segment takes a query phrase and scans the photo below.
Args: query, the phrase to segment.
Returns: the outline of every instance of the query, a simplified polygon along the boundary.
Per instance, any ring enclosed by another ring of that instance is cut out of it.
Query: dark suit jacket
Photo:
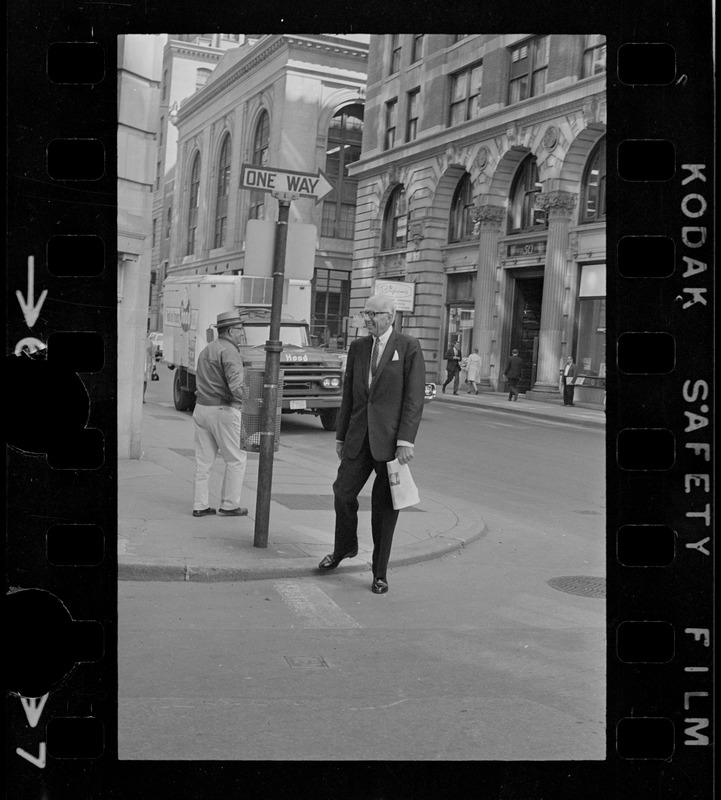
[[[461,354],[460,347],[457,351],[457,356],[452,345],[446,352],[444,356],[447,361],[446,368],[448,372],[460,371],[460,362]]]
[[[356,340],[349,346],[342,402],[337,421],[337,439],[344,442],[344,456],[352,458],[359,453],[367,431],[373,458],[377,461],[389,461],[394,459],[398,439],[414,443],[421,418],[424,402],[425,366],[421,348],[416,338],[393,331],[382,354],[372,386],[368,388],[368,380],[373,337],[369,335]]]
[[[561,373],[561,379],[563,385],[571,385],[573,381],[577,374],[577,366],[575,362],[571,365],[571,369],[566,377],[566,365],[562,368]]]
[[[522,374],[523,359],[519,356],[510,356],[504,371],[504,377],[511,379],[519,379]]]

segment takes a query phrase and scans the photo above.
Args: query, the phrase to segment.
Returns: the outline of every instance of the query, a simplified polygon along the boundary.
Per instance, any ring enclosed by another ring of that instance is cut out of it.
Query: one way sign
[[[272,192],[280,196],[292,199],[302,197],[311,198],[318,202],[334,188],[321,170],[316,174],[306,173],[248,164],[242,164],[240,184],[242,188]]]

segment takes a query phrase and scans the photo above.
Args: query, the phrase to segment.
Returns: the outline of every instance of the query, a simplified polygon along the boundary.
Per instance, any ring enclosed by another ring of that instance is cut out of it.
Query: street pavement
[[[191,415],[174,410],[171,403],[154,401],[150,386],[143,410],[141,459],[118,461],[118,576],[120,580],[171,581],[241,581],[283,578],[316,574],[319,560],[333,549],[334,516],[332,486],[338,467],[332,436],[319,430],[323,443],[314,457],[299,453],[281,437],[279,450],[274,454],[270,515],[266,546],[257,548],[255,526],[259,454],[249,453],[241,505],[249,507],[248,517],[192,517],[194,460]],[[476,506],[432,491],[432,487],[422,486],[420,504],[400,512],[389,566],[396,567],[442,556],[464,547],[483,536],[488,529]],[[493,392],[444,394],[440,392],[433,403],[454,403],[500,413],[597,428],[605,427],[605,412],[594,407],[565,407],[553,397],[548,401],[522,398],[517,402],[507,402],[507,394]],[[372,544],[370,533],[370,481],[360,496],[358,557],[344,561],[335,572],[370,571]],[[211,474],[211,503],[217,507],[224,463],[219,456]]]

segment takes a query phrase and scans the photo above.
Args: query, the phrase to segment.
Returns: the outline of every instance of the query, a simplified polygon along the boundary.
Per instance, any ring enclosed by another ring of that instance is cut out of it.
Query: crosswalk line
[[[300,616],[308,627],[317,628],[338,628],[361,627],[360,623],[342,610],[326,593],[315,584],[309,581],[304,582],[287,579],[274,581],[274,587],[288,607]]]

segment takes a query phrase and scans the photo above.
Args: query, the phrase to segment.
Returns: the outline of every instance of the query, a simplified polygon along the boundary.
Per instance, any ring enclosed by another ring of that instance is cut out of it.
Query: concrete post
[[[551,393],[558,393],[559,368],[562,353],[563,309],[566,278],[568,240],[570,222],[578,199],[578,195],[562,191],[553,191],[539,195],[537,205],[545,209],[548,215],[548,233],[540,327],[537,378],[532,391]]]
[[[473,333],[473,345],[477,347],[482,361],[480,387],[491,389],[490,370],[493,337],[495,333],[494,315],[496,292],[496,268],[498,241],[502,223],[506,215],[506,209],[502,206],[486,204],[474,209],[474,222],[479,230],[479,243]]]

